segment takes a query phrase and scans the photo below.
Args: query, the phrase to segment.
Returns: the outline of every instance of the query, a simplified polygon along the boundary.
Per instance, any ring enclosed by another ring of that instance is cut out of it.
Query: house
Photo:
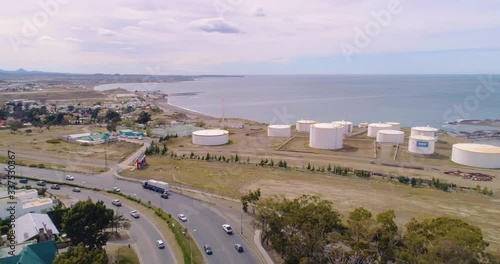
[[[142,155],[138,157],[135,161],[136,165],[136,169],[139,170],[143,169],[147,164],[146,159],[146,155]]]
[[[9,218],[12,214],[16,218],[20,217],[28,213],[40,213],[44,211],[52,210],[53,206],[53,201],[49,198],[39,198],[37,189],[22,190],[22,189],[16,191],[14,197],[10,196],[6,187],[0,184],[0,218],[3,219]],[[15,210],[11,211],[8,210],[13,207],[15,207]]]
[[[16,237],[16,242],[19,244],[37,238],[39,242],[51,240],[55,237],[54,236],[59,234],[59,232],[52,221],[47,214],[29,213],[16,219],[15,231]]]
[[[0,264],[52,264],[57,256],[57,248],[54,240],[50,240],[44,242],[33,244],[27,245],[18,255],[2,258],[0,258]]]

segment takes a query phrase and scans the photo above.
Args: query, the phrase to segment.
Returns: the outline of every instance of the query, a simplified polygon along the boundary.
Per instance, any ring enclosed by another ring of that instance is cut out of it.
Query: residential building
[[[52,210],[53,206],[53,201],[49,198],[39,198],[38,193],[36,189],[23,190],[21,189],[15,191],[14,199],[11,199],[5,186],[1,185],[0,188],[0,218],[5,219],[11,217],[11,214],[17,218],[22,216],[28,213],[41,213],[45,211]],[[14,210],[10,209],[14,208]]]
[[[51,240],[43,242],[34,244],[25,244],[21,252],[15,256],[11,256],[0,258],[0,264],[52,264],[57,256],[57,248],[54,240]],[[22,246],[21,244],[17,246]]]

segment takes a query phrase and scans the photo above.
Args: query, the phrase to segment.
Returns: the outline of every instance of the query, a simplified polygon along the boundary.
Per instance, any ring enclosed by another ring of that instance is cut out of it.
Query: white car
[[[117,187],[113,187],[113,191],[116,192],[120,192],[120,189]]]
[[[122,205],[120,200],[116,199],[112,201],[112,204],[116,206],[121,206]]]
[[[161,249],[165,247],[164,242],[161,240],[157,240],[156,243],[159,249],[160,248]]]
[[[187,217],[183,214],[179,214],[178,217],[181,221],[186,222],[187,221]]]
[[[233,231],[230,225],[226,224],[223,224],[222,227],[225,232],[230,235],[234,232]]]
[[[74,179],[74,177],[70,175],[66,175],[66,180],[73,181]]]
[[[130,212],[130,215],[135,218],[139,218],[140,216],[140,214],[135,210],[134,210]]]

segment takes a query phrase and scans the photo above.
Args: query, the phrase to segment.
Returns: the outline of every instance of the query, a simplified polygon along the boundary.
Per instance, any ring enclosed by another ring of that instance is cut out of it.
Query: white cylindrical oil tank
[[[414,135],[409,137],[408,150],[410,153],[421,154],[433,154],[435,151],[435,141],[436,141],[434,137],[431,137],[419,135]]]
[[[331,123],[333,123],[333,124],[345,126],[344,127],[345,134],[348,134],[353,132],[353,123],[348,121],[335,121]]]
[[[434,137],[437,142],[438,138],[438,135],[439,129],[427,126],[428,127],[412,127],[411,130],[411,135],[409,136],[418,135],[426,136],[430,137]]]
[[[483,168],[497,169],[500,168],[500,147],[496,146],[483,144],[463,143],[453,144],[451,160],[456,163],[468,166]]]
[[[271,137],[291,137],[291,126],[289,125],[269,125],[268,128],[268,136]]]
[[[319,123],[311,126],[310,139],[309,146],[313,148],[324,149],[341,149],[343,146],[344,126],[337,125],[330,123]]]
[[[216,129],[212,129],[210,130],[202,130],[196,131],[192,133],[192,143],[197,145],[210,146],[223,145],[228,143],[229,141],[229,132],[225,130]]]
[[[399,144],[404,143],[404,133],[403,131],[395,130],[379,130],[377,134],[376,141],[379,143],[397,143]]]
[[[296,130],[299,132],[305,132],[309,133],[311,125],[318,123],[316,122],[318,121],[310,120],[300,120],[296,122]]]
[[[377,137],[377,135],[378,131],[383,130],[390,130],[392,126],[387,124],[381,123],[372,123],[368,125],[368,132],[367,136],[370,137]]]
[[[396,122],[385,122],[385,124],[391,125],[392,129],[391,127],[391,130],[400,130],[401,126],[400,123]]]

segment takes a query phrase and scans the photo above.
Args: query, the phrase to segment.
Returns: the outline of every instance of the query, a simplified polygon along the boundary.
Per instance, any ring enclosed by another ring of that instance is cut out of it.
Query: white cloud
[[[137,24],[138,26],[151,27],[155,26],[156,24],[155,22],[147,20],[141,20],[143,21],[139,21]]]
[[[263,8],[261,7],[257,7],[252,10],[251,15],[257,17],[262,17],[266,16],[266,15]]]
[[[283,58],[277,58],[269,60],[273,63],[278,64],[289,64],[294,60],[291,58],[285,57]]]
[[[113,31],[109,29],[104,28],[100,28],[97,30],[97,34],[101,36],[112,37],[117,35],[117,32]]]
[[[203,19],[192,21],[190,23],[191,27],[198,30],[206,32],[232,33],[237,33],[242,32],[236,26],[222,18],[212,18],[208,19]]]
[[[40,41],[53,41],[56,39],[48,36],[42,36],[37,39]]]
[[[82,42],[82,40],[75,38],[71,37],[67,37],[63,39],[66,41],[73,42]]]

